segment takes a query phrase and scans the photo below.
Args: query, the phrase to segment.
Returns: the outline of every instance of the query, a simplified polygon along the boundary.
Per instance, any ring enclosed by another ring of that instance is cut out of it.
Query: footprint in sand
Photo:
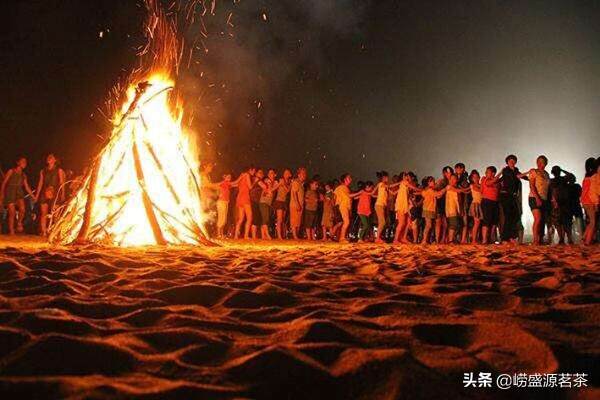
[[[413,326],[412,331],[418,343],[414,344],[415,352],[421,361],[433,367],[442,366],[446,363],[453,363],[452,359],[458,359],[462,357],[466,359],[473,358],[480,364],[481,369],[492,369],[497,372],[508,373],[516,373],[520,372],[533,373],[555,372],[558,368],[558,363],[552,350],[547,344],[514,324],[503,323],[503,324],[420,324]],[[444,352],[432,351],[427,349],[440,349],[439,346],[452,347],[457,350]],[[447,361],[443,357],[450,357]]]

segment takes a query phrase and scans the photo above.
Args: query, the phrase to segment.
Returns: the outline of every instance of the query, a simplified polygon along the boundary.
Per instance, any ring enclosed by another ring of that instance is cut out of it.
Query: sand
[[[600,332],[600,248],[567,247],[441,246],[394,246],[287,243],[248,245],[237,243],[215,249],[187,248],[108,249],[99,247],[53,248],[34,240],[0,238],[0,377],[0,398],[143,398],[162,399],[277,398],[403,399],[506,398],[599,398]],[[584,372],[590,374],[588,389],[513,389],[508,391],[463,388],[463,372],[512,373]]]

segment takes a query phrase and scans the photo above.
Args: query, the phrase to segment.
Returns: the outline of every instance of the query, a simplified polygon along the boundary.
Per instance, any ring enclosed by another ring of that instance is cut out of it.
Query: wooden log
[[[145,179],[137,145],[137,141],[134,137],[132,149],[137,179],[141,189],[142,199],[143,205],[156,242],[159,246],[168,244],[163,235],[159,224],[151,201],[145,186]]]
[[[83,221],[75,242],[77,244],[81,244],[86,243],[91,221],[91,217],[93,212],[95,200],[97,179],[101,165],[101,157],[96,160],[96,161],[91,172],[90,179],[88,183],[88,187],[86,199],[86,203],[83,217]]]

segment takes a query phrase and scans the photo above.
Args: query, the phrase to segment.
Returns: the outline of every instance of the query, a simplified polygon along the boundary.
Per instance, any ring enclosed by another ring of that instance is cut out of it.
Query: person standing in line
[[[455,164],[455,173],[458,178],[458,181],[456,187],[463,190],[458,193],[459,199],[461,205],[462,215],[460,238],[460,244],[467,244],[469,237],[469,219],[470,217],[468,212],[472,199],[472,195],[468,189],[470,188],[469,175],[466,171],[465,163],[460,162]]]
[[[253,216],[250,194],[250,190],[253,184],[253,178],[256,172],[256,168],[252,166],[242,173],[238,179],[238,192],[236,200],[237,212],[237,219],[234,239],[239,239],[241,236],[242,225],[244,225],[243,239],[249,239]]]
[[[227,224],[228,219],[229,207],[231,192],[231,187],[237,186],[238,182],[232,182],[232,174],[223,174],[223,180],[218,184],[219,188],[219,193],[217,201],[217,239],[224,239],[226,235],[224,231]]]
[[[422,180],[422,188],[421,195],[423,199],[423,217],[425,220],[425,225],[421,242],[421,244],[428,244],[437,214],[437,206],[436,202],[437,198],[441,197],[445,192],[437,192],[435,189],[436,182],[434,177],[428,176]]]
[[[328,234],[330,240],[333,240],[334,234],[332,230],[334,225],[334,200],[333,183],[329,182],[324,186],[325,192],[322,196],[323,207],[323,211],[321,220],[322,236],[323,241],[328,241]]]
[[[273,205],[276,213],[276,229],[277,239],[282,240],[287,237],[287,228],[285,224],[286,218],[289,211],[289,205],[288,196],[290,191],[292,174],[291,170],[285,169],[282,176],[279,180],[276,194]]]
[[[444,190],[446,191],[445,211],[448,224],[448,228],[447,243],[455,243],[457,240],[457,234],[461,232],[462,227],[461,226],[465,212],[464,208],[464,202],[459,195],[464,194],[471,190],[468,188],[458,188],[459,177],[455,174],[452,174],[449,179],[449,183]],[[462,233],[460,239],[462,242]]]
[[[538,245],[543,244],[544,230],[546,223],[549,209],[548,192],[550,182],[550,178],[546,168],[548,161],[547,156],[541,155],[536,160],[537,167],[532,169],[525,175],[518,175],[522,178],[526,177],[529,181],[530,190],[529,199],[529,205],[533,215],[534,221],[532,230],[533,238],[533,244]]]
[[[373,190],[374,186],[372,181],[367,181],[364,186],[364,188],[358,195],[358,199],[357,213],[359,216],[361,224],[358,235],[358,242],[364,242],[366,234],[367,236],[371,230],[371,217],[372,211],[371,202],[373,195]]]
[[[349,187],[352,181],[351,174],[346,173],[341,176],[339,186],[334,190],[335,202],[342,220],[339,238],[339,243],[348,243],[347,234],[348,228],[350,224],[350,217],[352,206],[352,199],[350,189]]]
[[[27,159],[23,157],[18,158],[14,167],[6,172],[0,190],[0,204],[5,204],[8,211],[8,227],[10,236],[15,234],[15,232],[20,233],[24,231],[23,222],[25,215],[25,192],[30,195],[32,199],[36,199],[28,183],[27,177],[24,171],[27,166]],[[15,228],[16,221],[16,230]]]
[[[305,196],[305,202],[304,219],[303,223],[305,230],[307,240],[316,240],[316,235],[315,226],[317,215],[319,199],[318,189],[319,181],[312,179],[309,184]]]
[[[262,190],[259,202],[259,208],[261,219],[261,238],[263,239],[272,240],[269,231],[269,226],[271,225],[272,205],[275,193],[278,188],[278,183],[276,180],[276,171],[273,169],[269,169],[267,175],[263,180],[258,182],[258,184]]]
[[[402,176],[398,189],[396,192],[396,204],[395,204],[397,224],[394,237],[394,243],[409,243],[405,237],[405,229],[407,229],[410,216],[410,204],[409,200],[410,194],[410,190],[420,190],[412,181],[412,172],[404,172]]]
[[[519,212],[518,195],[521,186],[520,177],[520,172],[516,165],[517,161],[517,157],[511,154],[505,158],[506,165],[501,172],[500,185],[499,202],[504,220],[501,231],[501,241],[516,243],[518,238],[518,229],[520,216]]]
[[[39,180],[36,192],[37,193],[36,202],[38,202],[40,209],[40,217],[39,222],[40,233],[43,237],[47,236],[48,215],[52,213],[55,206],[61,204],[65,199],[65,173],[63,169],[59,167],[59,163],[54,154],[49,154],[46,158],[46,167],[40,171]]]
[[[436,218],[435,233],[436,243],[440,244],[445,242],[447,223],[445,212],[445,191],[443,195],[438,198],[436,202],[437,213]],[[441,191],[448,185],[450,176],[454,173],[454,171],[451,166],[447,166],[442,169],[442,177],[436,182],[435,191]]]
[[[378,182],[373,192],[376,197],[375,206],[375,210],[377,218],[377,236],[376,243],[383,243],[384,231],[387,225],[388,219],[387,210],[389,191],[388,183],[389,181],[389,174],[385,171],[381,171],[377,173]]]
[[[600,165],[595,158],[588,158],[585,163],[585,168],[586,172],[585,177],[582,183],[582,189],[581,202],[585,211],[587,221],[587,225],[584,233],[583,240],[584,244],[589,245],[593,243],[595,239],[597,228],[600,197],[600,193],[594,185],[597,185],[600,174]]]
[[[263,190],[262,186],[260,184],[265,177],[264,171],[259,168],[256,172],[252,180],[252,186],[250,190],[250,199],[252,211],[252,215],[251,236],[254,241],[258,238],[258,230],[262,223],[262,217],[260,209],[260,200]]]
[[[493,166],[487,167],[485,176],[481,181],[481,185],[482,201],[481,206],[483,214],[482,244],[489,244],[493,239],[493,234],[499,222],[499,205],[498,201],[499,195],[499,179],[496,175],[497,169]]]
[[[296,177],[291,183],[289,208],[290,212],[290,224],[294,241],[299,239],[300,229],[302,222],[302,217],[304,209],[304,201],[305,194],[304,185],[307,175],[306,169],[302,167],[298,169]]]
[[[471,244],[477,244],[480,232],[481,222],[483,219],[483,212],[481,206],[482,200],[482,196],[480,180],[480,173],[476,170],[472,170],[469,177],[472,200],[469,210],[469,214],[473,220],[473,224],[471,236]]]
[[[572,231],[572,220],[573,222],[572,208],[570,203],[568,181],[573,179],[575,175],[563,170],[558,166],[554,166],[551,170],[552,178],[550,182],[549,193],[549,197],[551,205],[551,213],[550,217],[552,226],[556,229],[559,239],[559,244],[564,244],[566,235],[568,244],[573,244]],[[564,172],[565,176],[560,175]]]

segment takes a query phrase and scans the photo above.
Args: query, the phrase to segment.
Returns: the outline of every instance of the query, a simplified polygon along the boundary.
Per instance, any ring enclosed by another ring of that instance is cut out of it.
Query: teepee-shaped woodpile
[[[56,215],[50,231],[50,242],[60,244],[95,242],[122,246],[178,244],[209,244],[202,223],[204,218],[200,203],[200,179],[195,162],[196,157],[181,126],[182,108],[174,110],[172,95],[174,83],[171,77],[176,71],[180,54],[174,27],[158,9],[154,1],[148,0],[150,14],[148,29],[150,40],[144,54],[152,57],[151,67],[138,70],[131,80],[125,103],[114,119],[114,128],[105,146],[93,162],[80,190]]]

